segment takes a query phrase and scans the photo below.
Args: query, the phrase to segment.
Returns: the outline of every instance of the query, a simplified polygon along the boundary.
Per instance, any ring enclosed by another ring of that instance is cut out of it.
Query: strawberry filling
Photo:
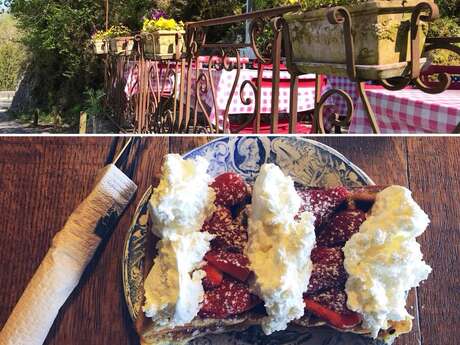
[[[203,269],[206,273],[203,283],[205,294],[203,304],[199,314],[202,317],[225,319],[251,310],[263,302],[249,291],[248,279],[251,273],[248,259],[243,254],[248,239],[247,230],[247,206],[250,202],[250,188],[242,177],[235,173],[226,173],[217,177],[211,186],[216,193],[216,210],[203,226],[202,231],[206,231],[217,236],[211,243],[211,249],[205,256],[206,264]],[[296,185],[296,189],[302,200],[300,212],[311,211],[316,216],[315,229],[317,237],[317,246],[311,253],[313,268],[307,292],[304,295],[305,307],[307,312],[337,328],[344,329],[352,328],[361,323],[361,316],[347,309],[347,297],[345,291],[345,283],[348,277],[343,264],[344,258],[342,250],[345,243],[359,228],[366,217],[365,211],[358,208],[347,208],[347,201],[351,193],[344,187],[326,189],[312,189]]]
[[[206,275],[203,279],[203,286],[205,290],[211,290],[221,285],[221,284],[223,280],[223,273],[211,265],[209,264],[208,264],[203,267],[204,272],[205,271]]]
[[[205,259],[208,263],[212,265],[218,269],[222,272],[226,273],[234,278],[238,279],[239,281],[244,282],[248,279],[250,272],[249,267],[249,261],[246,256],[240,253],[234,253],[221,250],[211,250],[205,255]]]
[[[241,282],[225,277],[222,282],[221,285],[214,289],[206,291],[202,307],[198,316],[210,318],[224,319],[234,315],[243,313],[251,309],[262,302],[258,297],[250,293],[248,286]]]

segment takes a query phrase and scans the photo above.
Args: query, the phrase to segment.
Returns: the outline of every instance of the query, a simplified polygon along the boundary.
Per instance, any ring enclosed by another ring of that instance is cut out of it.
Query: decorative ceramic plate
[[[184,155],[184,158],[205,157],[210,163],[208,173],[213,177],[227,171],[237,172],[249,181],[255,179],[261,166],[265,163],[275,163],[286,173],[298,182],[308,186],[325,187],[331,187],[341,185],[352,187],[374,184],[372,180],[361,170],[336,151],[325,145],[314,141],[292,137],[247,137],[228,137],[215,140]],[[265,336],[258,327],[253,327],[245,332],[233,333],[213,336],[209,336],[192,341],[192,345],[233,344],[237,345],[256,344],[337,345],[375,345],[380,343],[368,338],[352,334],[340,333],[328,328],[316,328],[305,330],[301,332],[289,330],[269,336]],[[145,193],[135,213],[132,224],[128,232],[125,244],[123,262],[123,281],[125,297],[131,317],[135,319],[142,300],[143,269],[144,245],[147,221],[147,204],[153,189],[149,188]]]

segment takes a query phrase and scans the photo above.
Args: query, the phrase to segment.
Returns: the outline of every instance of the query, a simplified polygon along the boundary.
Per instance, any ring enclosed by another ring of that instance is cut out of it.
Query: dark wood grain
[[[430,215],[431,221],[430,231],[425,233],[420,240],[426,260],[433,268],[433,272],[429,280],[423,284],[419,291],[419,305],[421,313],[421,324],[423,344],[460,344],[460,212],[459,202],[460,190],[460,138],[415,138],[408,143],[408,154],[410,181],[410,185],[415,197],[425,211]]]
[[[420,316],[416,320],[415,331],[397,341],[397,345],[455,345],[460,337],[460,284],[459,275],[460,227],[457,221],[460,217],[457,199],[460,191],[458,158],[460,153],[460,139],[436,138],[370,138],[322,137],[316,139],[335,148],[364,170],[378,184],[401,184],[411,187],[415,198],[432,218],[432,226],[420,240],[427,259],[435,270],[429,281],[420,288],[417,295],[411,294],[410,305],[419,307]],[[52,237],[63,225],[70,213],[90,191],[97,171],[102,167],[108,154],[112,138],[0,138],[0,290],[0,328],[4,323],[31,276],[49,247]],[[75,344],[107,344],[139,344],[125,305],[121,281],[121,262],[124,239],[136,205],[146,188],[153,183],[159,172],[164,155],[168,152],[183,153],[213,139],[205,137],[157,137],[142,140],[142,151],[137,171],[134,178],[139,187],[138,195],[121,219],[117,229],[92,262],[77,289],[64,306],[46,341],[46,345]],[[410,310],[417,316],[418,309]],[[419,318],[421,331],[417,330]]]

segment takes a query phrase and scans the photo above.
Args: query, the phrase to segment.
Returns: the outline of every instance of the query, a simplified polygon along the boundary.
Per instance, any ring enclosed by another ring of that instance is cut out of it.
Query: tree
[[[20,33],[16,27],[14,19],[11,15],[4,13],[0,15],[0,91],[9,90],[14,90],[17,86],[19,80],[22,75],[23,70],[25,66],[26,54],[25,47],[18,42],[20,35]]]
[[[20,29],[24,32],[23,42],[30,52],[29,76],[25,80],[34,80],[32,93],[38,107],[49,109],[56,106],[63,112],[82,103],[84,90],[88,88],[98,89],[102,87],[104,69],[100,59],[94,56],[90,48],[90,40],[92,33],[105,27],[105,2],[90,0],[0,0],[8,8],[18,21]],[[124,24],[134,31],[140,30],[143,15],[152,7],[167,9],[174,17],[185,21],[211,18],[242,12],[245,0],[130,0],[109,0],[110,24]]]

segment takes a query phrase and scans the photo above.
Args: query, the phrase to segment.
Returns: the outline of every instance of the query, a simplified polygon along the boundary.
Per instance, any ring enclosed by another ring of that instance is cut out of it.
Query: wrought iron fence
[[[163,54],[147,54],[145,41],[156,39],[152,37],[135,36],[134,50],[115,54],[108,54],[106,60],[106,76],[107,104],[113,119],[123,131],[141,133],[237,133],[251,124],[254,133],[260,133],[262,117],[262,91],[264,85],[270,89],[269,125],[271,133],[277,133],[280,115],[287,116],[290,133],[295,133],[298,120],[299,78],[306,73],[304,68],[300,69],[293,57],[292,42],[288,25],[282,15],[300,10],[297,5],[202,21],[187,23],[185,33],[175,33],[174,51],[167,56]],[[436,82],[427,83],[420,75],[422,54],[435,49],[446,49],[460,55],[459,38],[427,39],[425,49],[421,49],[420,25],[438,17],[438,7],[430,2],[423,2],[414,7],[410,20],[410,59],[404,67],[405,72],[396,78],[373,80],[389,90],[399,90],[411,84],[424,92],[439,93],[447,89],[452,81],[448,74],[440,73]],[[375,115],[367,97],[362,69],[356,62],[355,45],[352,29],[352,17],[345,7],[336,7],[327,10],[327,19],[331,25],[343,26],[343,40],[346,58],[340,72],[356,84],[362,104],[375,134],[380,132]],[[325,133],[326,108],[333,97],[341,97],[348,107],[344,114],[327,114],[330,126],[338,128],[347,127],[350,123],[354,109],[352,97],[342,89],[330,89],[321,95],[321,64],[313,64],[308,71],[315,74],[314,102],[310,112],[313,132]],[[209,43],[206,32],[217,26],[250,22],[250,39],[248,43]],[[289,74],[289,109],[282,115],[279,108],[281,74],[284,64]],[[216,79],[222,71],[231,72],[232,79],[225,93],[226,98],[221,112],[217,112],[218,102],[222,103],[222,96],[216,88]],[[242,105],[251,108],[251,113],[243,117],[242,123],[234,124],[231,118],[231,106],[236,97]],[[253,67],[254,77],[247,79],[241,77],[244,67],[248,62]],[[250,50],[255,58],[250,63],[241,56],[241,49]],[[260,37],[271,31],[271,38],[261,45]],[[267,65],[271,71],[268,85],[265,80]]]

